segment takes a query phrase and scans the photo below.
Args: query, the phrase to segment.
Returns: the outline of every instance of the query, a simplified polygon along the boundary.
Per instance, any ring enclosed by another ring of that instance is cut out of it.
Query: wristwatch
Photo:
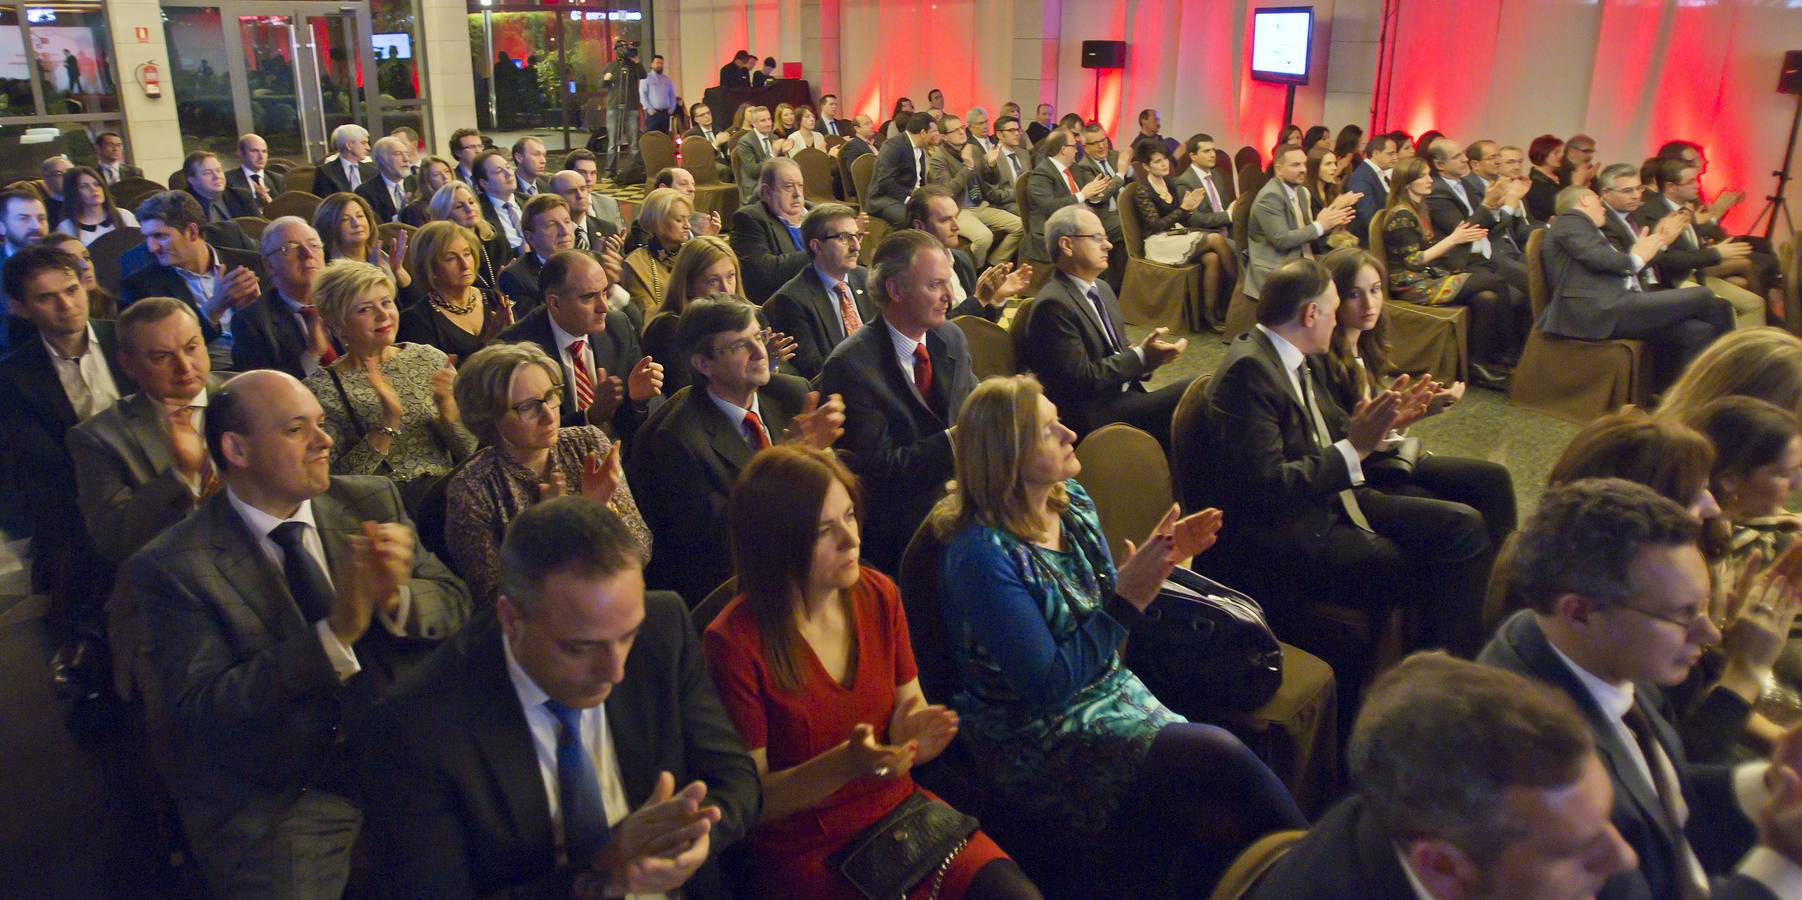
[[[400,432],[398,429],[379,424],[376,424],[373,429],[374,433],[385,435],[391,438],[399,438]]]

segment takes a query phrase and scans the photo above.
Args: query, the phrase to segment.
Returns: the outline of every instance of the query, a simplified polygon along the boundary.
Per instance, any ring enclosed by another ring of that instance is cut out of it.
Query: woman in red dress
[[[927,705],[919,686],[905,617],[895,584],[882,573],[861,566],[856,479],[830,452],[782,444],[760,452],[743,472],[731,496],[729,515],[739,594],[708,627],[703,646],[721,699],[759,768],[765,792],[761,817],[746,840],[758,896],[851,900],[862,895],[828,864],[827,858],[918,790],[908,770],[937,756],[956,735],[957,716],[942,705]],[[909,888],[909,897],[1038,899],[1041,895],[993,841],[978,830],[952,861],[939,884],[936,874]]]

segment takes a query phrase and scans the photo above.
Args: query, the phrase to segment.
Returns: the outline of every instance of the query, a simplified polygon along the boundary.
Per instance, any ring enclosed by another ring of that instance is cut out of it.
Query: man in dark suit
[[[1361,194],[1354,207],[1355,213],[1349,226],[1352,234],[1357,237],[1362,245],[1368,246],[1368,232],[1371,219],[1379,211],[1386,208],[1389,188],[1389,174],[1396,162],[1399,143],[1392,134],[1379,134],[1371,139],[1365,148],[1363,160],[1346,179],[1345,192]]]
[[[538,278],[545,304],[500,334],[501,341],[525,341],[539,345],[552,359],[559,360],[563,371],[564,398],[560,408],[563,427],[588,424],[608,428],[617,439],[628,440],[661,397],[662,367],[641,351],[637,331],[624,312],[610,311],[608,301],[611,284],[607,271],[590,254],[566,249],[551,256]],[[593,401],[585,405],[578,401],[577,382],[584,379],[592,388]]]
[[[1428,146],[1426,155],[1433,172],[1433,186],[1424,204],[1434,231],[1441,235],[1449,234],[1465,221],[1491,232],[1475,242],[1456,246],[1441,258],[1452,271],[1484,270],[1501,276],[1513,290],[1524,322],[1526,315],[1527,274],[1523,260],[1504,251],[1503,235],[1509,232],[1513,217],[1509,200],[1512,193],[1524,198],[1526,184],[1497,180],[1491,188],[1479,193],[1472,191],[1466,179],[1471,175],[1471,167],[1465,150],[1453,140],[1441,137]]]
[[[1223,174],[1218,168],[1214,140],[1210,134],[1198,133],[1185,142],[1189,165],[1176,179],[1177,188],[1184,190],[1203,188],[1205,199],[1196,212],[1195,222],[1201,227],[1213,229],[1231,229],[1230,204],[1234,196],[1230,173]]]
[[[326,326],[314,306],[312,296],[313,280],[324,265],[324,246],[317,232],[303,219],[286,215],[269,224],[262,235],[263,259],[270,288],[233,317],[231,331],[231,356],[234,370],[277,369],[301,379],[334,360],[338,352]]]
[[[1023,260],[1036,264],[1051,264],[1052,258],[1044,238],[1046,221],[1058,210],[1099,195],[1108,187],[1107,179],[1100,177],[1093,178],[1087,184],[1079,182],[1077,174],[1072,171],[1078,157],[1078,147],[1068,134],[1061,132],[1048,136],[1037,149],[1042,158],[1041,162],[1027,174],[1027,195],[1030,208],[1025,224],[1026,233],[1021,254]]]
[[[874,154],[876,151],[873,143],[874,131],[874,124],[868,115],[860,114],[852,119],[853,127],[850,138],[840,150],[839,157],[847,169],[860,156]]]
[[[489,146],[477,129],[461,128],[454,131],[449,140],[449,148],[454,165],[453,178],[473,186],[475,182],[475,161]]]
[[[926,154],[938,140],[938,133],[931,116],[915,114],[908,117],[900,134],[884,142],[878,149],[876,162],[863,204],[865,211],[884,220],[897,229],[906,227],[905,203],[912,191],[925,183],[927,176]]]
[[[1052,215],[1045,228],[1045,243],[1051,250],[1058,273],[1045,283],[1026,323],[1024,364],[1037,374],[1064,422],[1081,436],[1112,422],[1125,422],[1148,432],[1169,448],[1171,416],[1189,380],[1181,380],[1149,392],[1143,384],[1159,367],[1177,358],[1187,346],[1187,340],[1166,341],[1167,328],[1154,329],[1140,344],[1128,344],[1122,315],[1114,292],[1099,280],[1107,265],[1109,244],[1097,215],[1085,206],[1072,205]]]
[[[742,292],[754,304],[761,304],[797,274],[810,265],[811,258],[801,234],[801,224],[811,207],[805,199],[805,183],[798,165],[792,159],[778,158],[765,167],[757,183],[757,200],[741,207],[733,213],[729,241],[740,262],[743,275]],[[858,231],[863,231],[861,216]]]
[[[194,197],[184,192],[166,192],[153,195],[140,203],[136,213],[152,263],[125,275],[121,283],[121,306],[148,296],[169,296],[189,302],[196,311],[208,344],[216,344],[229,356],[229,343],[219,341],[228,331],[232,313],[248,305],[262,293],[260,258],[252,252],[212,246],[201,236],[206,217]]]
[[[1642,195],[1644,202],[1632,220],[1636,226],[1650,229],[1664,216],[1681,211],[1691,212],[1691,222],[1653,263],[1663,284],[1683,285],[1693,280],[1734,304],[1740,328],[1765,322],[1764,303],[1753,303],[1768,289],[1770,264],[1775,262],[1774,255],[1753,249],[1748,242],[1726,236],[1719,226],[1706,221],[1710,212],[1699,208],[1698,182],[1700,170],[1696,164],[1682,159],[1661,160],[1654,169],[1653,182]],[[1723,277],[1729,274],[1743,275],[1749,280],[1746,288]]]
[[[843,403],[835,398],[820,406],[803,378],[773,372],[755,309],[747,303],[700,298],[684,309],[676,340],[677,352],[692,369],[693,381],[652,414],[640,430],[626,467],[636,501],[659,544],[646,571],[647,583],[654,588],[674,590],[694,606],[733,574],[727,510],[730,492],[741,471],[757,450],[782,441],[801,441],[827,450],[843,432]]]
[[[511,149],[511,159],[515,166],[516,182],[520,193],[530,197],[548,189],[547,156],[543,142],[537,138],[527,136],[516,140]]]
[[[1274,150],[1273,176],[1259,191],[1254,199],[1246,235],[1249,262],[1244,291],[1249,298],[1259,298],[1263,283],[1270,273],[1287,261],[1320,256],[1328,252],[1327,233],[1352,221],[1358,196],[1351,193],[1342,194],[1323,210],[1313,210],[1310,192],[1305,188],[1306,157],[1297,144],[1284,144]]]
[[[1035,146],[1045,139],[1053,129],[1053,106],[1048,103],[1039,103],[1035,111],[1035,119],[1027,125],[1026,134],[1028,142]]]
[[[564,169],[550,178],[550,192],[564,199],[570,212],[570,224],[573,231],[572,243],[576,249],[599,251],[603,249],[607,238],[620,233],[620,228],[612,219],[596,214],[592,199],[594,195],[581,172]],[[617,202],[607,198],[612,203],[617,210]]]
[[[723,87],[729,87],[750,88],[750,64],[753,58],[747,51],[741,50],[735,54],[734,58],[720,69],[720,76],[719,85]]]
[[[311,192],[323,198],[337,192],[353,192],[364,182],[376,177],[375,166],[367,160],[371,149],[369,132],[357,124],[343,124],[332,131],[331,143],[336,153],[317,164]]]
[[[226,172],[227,185],[239,189],[254,197],[260,209],[286,190],[285,176],[266,168],[269,156],[266,141],[257,134],[247,133],[240,137],[238,144],[240,166]]]
[[[224,222],[239,216],[255,216],[261,214],[261,205],[251,193],[229,186],[222,165],[215,154],[205,151],[197,151],[186,156],[183,170],[187,183],[187,191],[201,206],[209,223]]]
[[[689,106],[690,127],[681,138],[700,137],[710,143],[716,158],[716,173],[721,184],[732,182],[731,170],[728,162],[730,131],[714,129],[714,115],[710,107],[704,102],[696,102]]]
[[[524,253],[524,242],[522,222],[524,205],[527,199],[516,191],[517,182],[512,162],[506,154],[492,150],[481,153],[476,159],[474,188],[484,216],[516,253]]]
[[[1235,526],[1202,561],[1220,579],[1255,585],[1276,605],[1303,599],[1291,573],[1310,572],[1307,585],[1330,584],[1335,601],[1382,613],[1401,605],[1421,609],[1426,643],[1468,655],[1480,645],[1480,609],[1494,551],[1480,513],[1465,504],[1386,494],[1364,487],[1363,463],[1403,415],[1418,417],[1427,400],[1426,388],[1385,392],[1348,414],[1333,401],[1317,359],[1328,349],[1340,301],[1325,268],[1313,260],[1296,260],[1273,271],[1258,304],[1258,325],[1234,340],[1206,390],[1207,402],[1199,457],[1183,493],[1197,506],[1218,506]]]
[[[362,712],[405,660],[459,630],[470,611],[467,589],[427,551],[420,549],[395,487],[384,477],[331,477],[321,408],[309,390],[285,373],[263,370],[236,376],[211,397],[204,418],[209,451],[226,487],[131,557],[124,572],[125,600],[143,611],[147,649],[164,707],[151,713],[169,722],[172,743],[166,779],[209,890],[216,897],[337,896],[345,885],[361,816],[353,800]]]
[[[767,107],[757,106],[747,110],[745,121],[749,128],[738,140],[731,152],[736,167],[741,206],[754,202],[765,164],[774,158],[780,157],[788,146],[787,140],[775,134],[773,117]]]
[[[799,271],[764,303],[763,309],[771,327],[795,339],[795,352],[789,370],[804,378],[815,378],[832,349],[873,319],[879,310],[866,290],[867,271],[858,264],[862,236],[858,229],[857,214],[850,207],[838,204],[826,204],[811,210],[801,224],[802,238],[813,264]]]
[[[374,865],[390,894],[407,897],[732,896],[712,859],[756,823],[760,804],[760,776],[708,678],[697,632],[679,596],[646,591],[633,539],[615,514],[586,497],[568,496],[532,506],[514,521],[501,548],[500,595],[493,611],[480,616],[433,657],[418,677],[383,705],[363,778]]]
[[[1481,139],[1470,144],[1465,151],[1469,172],[1461,178],[1467,198],[1482,198],[1482,206],[1490,210],[1496,223],[1489,227],[1489,237],[1500,258],[1519,262],[1524,266],[1524,247],[1532,227],[1523,201],[1531,181],[1503,173],[1504,151],[1496,141]]]
[[[516,314],[522,318],[543,304],[543,293],[540,277],[547,261],[558,252],[575,249],[573,224],[570,217],[569,206],[562,196],[548,193],[526,201],[521,223],[525,238],[525,248],[520,257],[504,268],[499,277],[500,290],[514,301]],[[617,284],[611,284],[607,297],[611,306]],[[599,257],[591,251],[577,251],[589,254],[599,262]],[[624,295],[623,288],[617,294]]]
[[[1657,385],[1669,384],[1710,342],[1734,328],[1734,307],[1702,287],[1649,290],[1640,271],[1682,231],[1683,219],[1666,217],[1656,229],[1636,236],[1626,252],[1616,249],[1602,230],[1610,214],[1600,197],[1584,185],[1574,185],[1557,193],[1556,212],[1543,252],[1551,299],[1537,326],[1548,333],[1586,340],[1621,338],[1650,340],[1659,345]]]
[[[1098,215],[1111,246],[1108,266],[1101,277],[1117,293],[1121,292],[1127,257],[1117,198],[1118,192],[1125,183],[1125,173],[1119,164],[1106,130],[1097,124],[1091,123],[1081,130],[1082,152],[1073,167],[1073,174],[1078,182],[1102,181],[1104,186],[1083,201]]]
[[[94,145],[96,160],[96,168],[107,185],[114,185],[124,178],[143,177],[142,169],[128,164],[124,161],[124,143],[121,135],[115,131],[104,131],[95,136]]]
[[[376,141],[374,148],[375,166],[378,177],[367,179],[354,192],[369,203],[375,213],[378,225],[399,221],[399,216],[408,204],[410,173],[413,148],[403,139],[393,136],[387,136]]]
[[[923,232],[904,229],[886,236],[875,252],[871,281],[881,315],[841,343],[826,362],[817,382],[820,392],[844,397],[845,433],[839,444],[851,469],[861,478],[866,506],[882,513],[865,518],[863,557],[883,571],[895,571],[907,542],[938,500],[952,472],[953,457],[949,430],[976,382],[965,337],[944,318],[950,303],[950,268],[941,243]]]
[[[67,449],[66,432],[82,420],[107,409],[136,389],[130,378],[118,365],[113,322],[89,319],[88,297],[80,282],[81,260],[54,245],[38,245],[13,253],[0,272],[8,298],[8,313],[31,324],[37,331],[0,360],[0,387],[8,401],[0,404],[0,423],[7,441],[5,482],[32,515],[31,556],[32,591],[50,595],[52,622],[63,630],[64,647],[54,663],[58,676],[91,688],[104,681],[104,663],[98,651],[105,633],[102,610],[106,579],[94,562],[97,555],[80,518],[73,466]]]
[[[957,247],[960,228],[956,201],[947,188],[940,185],[927,185],[915,191],[909,199],[907,208],[911,228],[929,234],[943,245],[950,260],[955,282],[952,286],[953,306],[949,316],[974,315],[995,323],[999,321],[1008,301],[1029,286],[1033,271],[1030,265],[1014,266],[1011,262],[989,267],[979,275],[975,261],[969,253]]]
[[[1744,243],[1727,241],[1712,247],[1704,247],[1694,225],[1694,214],[1687,209],[1669,208],[1661,196],[1656,203],[1648,203],[1637,167],[1618,163],[1605,166],[1595,180],[1608,213],[1602,230],[1616,250],[1629,251],[1639,231],[1656,232],[1664,219],[1676,219],[1681,226],[1673,225],[1670,242],[1641,269],[1642,282],[1649,290],[1661,287],[1702,287],[1729,303],[1735,311],[1736,328],[1762,327],[1766,321],[1766,301],[1762,296],[1723,279],[1701,277],[1697,269],[1718,264],[1729,255],[1736,259],[1745,258],[1751,249]]]
[[[1328,900],[1334,898],[1590,897],[1615,873],[1635,867],[1636,857],[1607,818],[1615,797],[1586,724],[1568,698],[1518,675],[1437,654],[1416,654],[1381,676],[1367,693],[1346,754],[1357,793],[1335,806],[1259,880],[1249,900]]]
[[[1652,897],[1776,898],[1802,896],[1802,799],[1795,787],[1802,761],[1802,731],[1792,729],[1776,742],[1770,762],[1709,766],[1691,762],[1671,723],[1661,689],[1683,683],[1704,648],[1722,640],[1709,614],[1711,591],[1709,570],[1696,544],[1699,524],[1684,508],[1637,483],[1616,479],[1583,480],[1547,492],[1517,539],[1512,585],[1530,607],[1505,621],[1478,661],[1533,678],[1567,695],[1584,715],[1615,792],[1611,821],[1638,856],[1639,867],[1613,876],[1596,896],[1604,899]],[[1778,605],[1795,583],[1787,572],[1764,582],[1748,600],[1749,625],[1780,634]]]

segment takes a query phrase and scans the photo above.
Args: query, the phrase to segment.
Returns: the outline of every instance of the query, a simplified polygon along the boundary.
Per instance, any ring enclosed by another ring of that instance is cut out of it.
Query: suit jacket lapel
[[[1284,394],[1294,403],[1304,417],[1308,415],[1304,400],[1297,392],[1293,382],[1288,376],[1288,370],[1285,363],[1268,336],[1254,328],[1250,333],[1258,351],[1264,358],[1272,370],[1276,372]]]
[[[822,349],[822,356],[829,355],[832,348],[845,339],[844,325],[839,313],[837,298],[829,293],[818,272],[811,266],[803,272],[808,276],[802,281],[808,290],[810,300],[820,321],[827,339],[826,344]]]
[[[733,473],[741,471],[749,462],[753,452],[736,423],[731,423],[704,390],[690,395],[689,402],[701,404],[699,420],[709,437],[709,445]],[[765,426],[770,432],[773,441],[777,433],[773,425],[766,419]]]
[[[475,741],[512,817],[515,833],[525,838],[541,833],[550,838],[550,806],[529,727],[508,673],[501,643],[504,638],[497,622],[482,626],[492,631],[473,644],[470,661],[472,692],[472,710],[487,710],[488,727],[475,728]]]
[[[335,580],[345,575],[353,564],[348,537],[360,529],[361,521],[327,491],[312,499],[312,510],[315,522],[327,559],[328,576]]]
[[[951,419],[952,400],[955,388],[955,377],[961,358],[954,354],[940,335],[936,331],[928,330],[925,341],[933,368],[932,401],[929,405],[934,415],[940,422],[948,425]]]
[[[1123,350],[1127,347],[1126,340],[1125,324],[1120,313],[1118,301],[1113,295],[1112,288],[1107,286],[1105,282],[1097,281],[1095,290],[1102,300],[1100,304],[1103,314],[1107,316],[1112,333],[1118,337],[1120,344],[1119,350]]]
[[[1105,351],[1110,342],[1095,306],[1080,289],[1078,284],[1068,276],[1060,274],[1055,278],[1063,287],[1064,291],[1078,310],[1081,320],[1090,331],[1092,337]]]
[[[136,391],[136,385],[123,371],[117,359],[117,349],[116,334],[112,321],[98,320],[92,324],[110,374],[120,397],[124,397]]]
[[[40,338],[34,336],[26,342],[20,352],[28,355],[28,364],[21,367],[21,374],[28,383],[22,399],[39,407],[39,414],[50,425],[60,441],[64,432],[78,423],[76,414],[56,374],[50,353]]]
[[[240,600],[262,620],[272,635],[285,635],[307,626],[279,568],[258,546],[259,537],[253,534],[243,519],[231,505],[226,491],[219,491],[208,500],[200,513],[212,517],[208,531],[213,535],[220,574],[237,589]]]
[[[126,426],[128,441],[135,447],[147,471],[153,473],[163,471],[173,463],[160,403],[141,391],[123,403],[121,414]]]

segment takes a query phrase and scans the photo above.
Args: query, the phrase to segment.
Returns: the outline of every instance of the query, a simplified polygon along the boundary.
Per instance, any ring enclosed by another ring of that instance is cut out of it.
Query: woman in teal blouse
[[[1165,707],[1122,663],[1119,650],[1131,625],[1141,619],[1176,561],[1206,550],[1222,523],[1218,510],[1207,510],[1178,521],[1176,508],[1116,570],[1088,495],[1076,481],[1075,438],[1033,378],[1022,376],[986,380],[966,400],[955,430],[956,483],[932,518],[947,544],[941,580],[942,608],[962,684],[952,703],[960,717],[960,734],[1009,804],[1110,846],[1129,846],[1131,866],[1120,876],[1153,879],[1143,890],[1209,885],[1244,846],[1269,831],[1307,826],[1281,781],[1238,739],[1218,727],[1188,722]]]

